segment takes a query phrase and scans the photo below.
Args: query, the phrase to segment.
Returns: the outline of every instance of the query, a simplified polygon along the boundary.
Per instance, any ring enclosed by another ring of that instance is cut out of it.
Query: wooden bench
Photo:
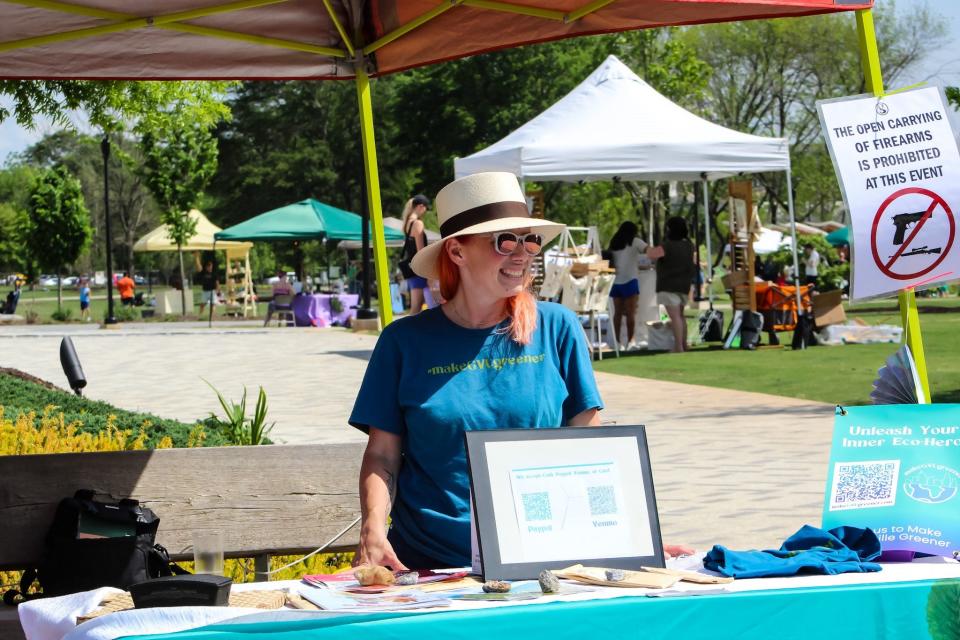
[[[94,453],[0,456],[0,570],[19,570],[36,563],[41,555],[44,536],[59,501],[84,487],[95,491],[100,499],[136,498],[161,518],[157,541],[168,549],[174,560],[192,560],[191,539],[194,530],[213,529],[222,531],[226,557],[254,557],[256,572],[268,571],[270,555],[306,553],[325,543],[359,516],[358,478],[364,443],[206,448]],[[15,608],[0,605],[0,640],[23,639]],[[327,549],[331,551],[351,550],[357,545],[359,526],[354,527]]]

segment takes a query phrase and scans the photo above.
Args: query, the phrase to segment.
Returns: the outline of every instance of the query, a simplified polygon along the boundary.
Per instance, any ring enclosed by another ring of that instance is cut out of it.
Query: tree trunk
[[[183,259],[183,252],[182,247],[179,243],[177,246],[179,261],[179,269],[181,284],[181,297],[182,309],[181,307],[182,316],[186,316],[185,291],[186,287],[185,274]]]
[[[58,313],[62,313],[62,280],[63,278],[61,269],[57,269],[57,279],[58,283],[57,288],[57,295]]]

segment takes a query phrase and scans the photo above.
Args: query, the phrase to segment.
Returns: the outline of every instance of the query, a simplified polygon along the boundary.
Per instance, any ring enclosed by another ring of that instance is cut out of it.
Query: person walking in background
[[[670,319],[674,338],[673,352],[682,352],[687,350],[687,330],[684,309],[694,275],[694,246],[688,238],[689,234],[686,222],[682,217],[674,216],[666,221],[666,240],[660,245],[647,251],[649,258],[657,260],[657,295],[659,304],[663,304]]]
[[[128,271],[124,271],[122,277],[117,281],[116,286],[121,299],[121,303],[126,306],[133,306],[135,299],[134,295],[135,283]]]
[[[415,315],[421,311],[425,301],[424,289],[428,288],[428,283],[426,279],[416,274],[412,269],[410,264],[414,256],[427,245],[427,238],[423,218],[430,204],[429,199],[421,193],[406,201],[402,216],[402,222],[405,241],[399,266],[406,283],[410,298],[410,306],[409,315]]]
[[[626,344],[626,350],[637,350],[635,339],[635,324],[639,292],[638,267],[648,245],[638,237],[638,226],[630,221],[624,221],[612,238],[608,248],[611,254],[612,265],[616,270],[614,284],[610,293],[614,306],[614,329],[617,344]],[[625,317],[627,343],[621,340],[621,325]]]
[[[81,320],[85,322],[89,322],[91,318],[89,309],[90,305],[90,299],[91,293],[88,279],[84,277],[79,280],[78,288],[79,290],[79,298],[81,313]]]
[[[212,261],[207,261],[197,278],[202,290],[199,312],[201,316],[204,314],[205,306],[209,303],[212,308],[216,303],[216,298],[219,293],[219,282],[213,268],[214,266]]]

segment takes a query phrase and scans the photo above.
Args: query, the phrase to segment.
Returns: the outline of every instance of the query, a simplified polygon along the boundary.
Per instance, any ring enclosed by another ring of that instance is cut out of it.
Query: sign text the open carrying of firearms
[[[822,126],[852,221],[852,241],[851,300],[892,294],[904,288],[926,286],[960,278],[960,250],[957,246],[957,217],[960,213],[960,156],[942,90],[934,85],[881,97],[862,96],[819,102],[818,107]]]

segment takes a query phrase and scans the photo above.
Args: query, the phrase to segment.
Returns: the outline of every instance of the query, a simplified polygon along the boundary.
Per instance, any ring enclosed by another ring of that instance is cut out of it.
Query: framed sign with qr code
[[[885,552],[919,552],[950,557],[960,546],[960,404],[901,404],[849,407],[837,414],[827,480],[822,527],[826,529],[847,525],[870,528],[876,533]]]
[[[606,427],[570,427],[559,429],[502,429],[465,432],[471,486],[474,535],[474,569],[488,579],[513,580],[536,579],[542,569],[561,569],[578,563],[609,568],[638,569],[643,566],[664,567],[664,556],[644,426],[614,426]]]

